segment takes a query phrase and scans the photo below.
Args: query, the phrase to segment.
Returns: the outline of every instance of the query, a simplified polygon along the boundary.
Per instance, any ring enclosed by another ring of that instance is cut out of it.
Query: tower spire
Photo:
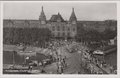
[[[74,12],[74,8],[72,8],[72,12]]]
[[[76,15],[75,16],[74,8],[72,8],[72,12],[70,17],[69,22],[72,22],[70,23],[75,22],[76,24],[77,20]]]
[[[43,5],[42,7],[42,12],[43,10]]]
[[[41,23],[41,24],[45,24],[46,22],[46,17],[43,9],[43,5],[41,8],[42,9],[41,13],[39,17],[39,19]]]
[[[58,14],[59,15],[60,15],[59,11]]]

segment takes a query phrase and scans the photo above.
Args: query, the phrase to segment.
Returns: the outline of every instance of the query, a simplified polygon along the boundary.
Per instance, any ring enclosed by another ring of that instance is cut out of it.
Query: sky
[[[41,12],[41,8],[43,5],[44,10],[47,20],[49,20],[50,19],[52,15],[60,13],[64,19],[65,20],[69,20],[70,16],[72,12],[72,8],[74,8],[75,13],[78,20],[95,20],[93,21],[98,20],[99,20],[115,19],[116,20],[117,18],[117,7],[116,3],[87,3],[83,2],[85,3],[77,2],[56,2],[52,1],[50,2],[18,2],[20,3],[16,2],[8,2],[4,3],[3,8],[3,18],[6,19],[33,19],[38,20]]]

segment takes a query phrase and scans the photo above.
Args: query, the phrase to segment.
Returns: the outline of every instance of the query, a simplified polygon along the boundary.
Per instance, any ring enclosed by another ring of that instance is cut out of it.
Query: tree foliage
[[[3,31],[3,43],[6,44],[16,44],[20,43],[29,44],[35,44],[37,42],[39,44],[42,42],[43,43],[47,41],[49,41],[49,40],[51,37],[51,31],[49,29],[45,28],[4,28]]]
[[[81,41],[85,41],[89,42],[94,41],[99,42],[105,40],[103,41],[107,41],[114,38],[116,35],[117,37],[117,31],[113,31],[109,29],[107,29],[103,32],[97,32],[99,31],[92,29],[94,30],[89,30],[89,31],[83,29],[79,30],[78,29],[77,37],[75,37]]]
[[[113,39],[116,35],[117,37],[117,30],[114,31],[109,29],[106,29],[102,34],[102,38],[105,40]]]

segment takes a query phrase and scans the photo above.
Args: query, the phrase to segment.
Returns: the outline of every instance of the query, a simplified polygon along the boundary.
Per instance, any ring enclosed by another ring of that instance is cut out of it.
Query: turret
[[[46,24],[46,17],[44,13],[43,6],[42,7],[41,16],[40,14],[39,18],[41,24]]]
[[[52,15],[52,17],[50,19],[51,22],[64,22],[64,20],[59,12],[57,15]]]
[[[70,23],[75,24],[77,23],[77,19],[74,11],[74,8],[72,8],[72,13],[69,20]]]

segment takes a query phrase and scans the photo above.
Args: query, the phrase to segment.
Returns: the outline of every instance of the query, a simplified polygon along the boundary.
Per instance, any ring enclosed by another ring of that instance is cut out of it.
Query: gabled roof
[[[61,22],[64,22],[64,20],[60,14],[58,12],[58,15],[52,15],[52,17],[50,19],[51,22],[57,22],[57,20],[61,20]]]

